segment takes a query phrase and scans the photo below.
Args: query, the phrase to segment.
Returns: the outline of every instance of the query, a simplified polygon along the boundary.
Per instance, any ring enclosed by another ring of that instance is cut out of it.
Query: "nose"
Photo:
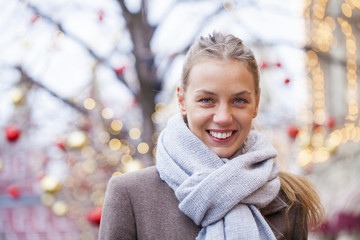
[[[217,108],[215,113],[213,117],[213,121],[219,125],[228,125],[232,123],[233,119],[233,117],[231,107],[226,104],[222,104]]]

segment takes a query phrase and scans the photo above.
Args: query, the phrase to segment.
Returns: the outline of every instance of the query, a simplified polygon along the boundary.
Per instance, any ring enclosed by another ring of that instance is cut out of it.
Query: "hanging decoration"
[[[40,15],[35,13],[32,17],[30,21],[32,23],[30,24],[34,24],[42,17]]]
[[[66,149],[66,142],[62,139],[57,139],[55,142],[55,144],[59,149],[64,150]]]
[[[79,149],[85,146],[86,142],[87,142],[87,138],[86,134],[82,131],[74,131],[68,136],[66,144],[68,146],[75,149]]]
[[[5,134],[6,138],[8,141],[13,142],[17,141],[20,136],[21,132],[19,128],[15,125],[12,124],[5,127]]]
[[[23,100],[24,96],[24,92],[21,88],[17,87],[13,88],[10,92],[10,98],[13,104],[20,104]]]
[[[40,184],[44,192],[45,191],[47,193],[51,193],[53,194],[59,191],[61,187],[61,185],[59,181],[55,176],[47,175],[41,179]]]
[[[11,186],[10,184],[7,188],[7,192],[10,197],[15,199],[20,197],[20,190],[18,186],[13,184]]]
[[[89,211],[86,215],[87,220],[91,223],[95,224],[96,225],[100,225],[102,210],[102,208],[100,207],[96,207]]]
[[[122,76],[124,73],[126,69],[126,67],[124,66],[120,66],[114,69],[115,72],[118,76]]]
[[[294,125],[290,125],[288,128],[288,134],[291,138],[295,139],[297,136],[299,132],[299,131],[298,127]]]
[[[98,19],[100,22],[103,21],[105,13],[103,9],[99,9],[97,13],[98,17]]]

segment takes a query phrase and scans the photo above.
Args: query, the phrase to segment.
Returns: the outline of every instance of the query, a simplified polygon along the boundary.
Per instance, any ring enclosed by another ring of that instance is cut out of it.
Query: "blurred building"
[[[326,219],[320,232],[316,237],[320,239],[359,239],[360,233],[360,191],[358,186],[360,169],[360,155],[359,95],[360,37],[360,0],[339,1],[335,0],[312,0],[305,3],[304,13],[307,29],[307,41],[306,50],[307,62],[309,103],[301,118],[305,127],[299,132],[298,141],[300,149],[297,159],[299,164],[305,168],[318,187],[326,210]]]

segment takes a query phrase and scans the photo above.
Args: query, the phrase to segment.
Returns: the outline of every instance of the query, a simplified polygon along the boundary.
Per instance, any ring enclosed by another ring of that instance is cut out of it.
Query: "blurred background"
[[[262,95],[256,126],[269,137],[279,152],[278,162],[282,169],[306,176],[316,185],[326,210],[326,218],[320,230],[310,233],[310,239],[360,239],[360,159],[359,92],[358,88],[360,56],[360,0],[202,0],[198,1],[184,0],[102,0],[0,0],[0,232],[0,240],[51,240],[96,239],[107,182],[111,176],[153,165],[157,137],[169,117],[178,111],[174,92],[179,80],[184,56],[189,47],[198,37],[215,31],[232,34],[242,39],[254,51],[260,67]]]

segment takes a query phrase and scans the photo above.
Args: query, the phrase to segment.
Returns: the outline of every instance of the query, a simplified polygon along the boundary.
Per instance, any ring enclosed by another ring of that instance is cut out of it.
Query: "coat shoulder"
[[[141,184],[145,184],[147,182],[161,182],[158,172],[155,166],[151,166],[151,167],[144,168],[136,171],[126,173],[111,177],[110,181],[112,181],[118,183],[122,185],[124,184],[128,185],[128,184],[132,185],[136,185],[140,182]]]
[[[110,185],[116,188],[124,190],[125,189],[127,190],[128,194],[140,197],[143,193],[148,197],[157,193],[158,192],[172,193],[172,191],[165,182],[160,179],[159,174],[155,166],[151,166],[143,169],[115,176],[110,179],[109,184]]]
[[[135,226],[137,239],[159,239],[160,235],[164,239],[194,239],[200,230],[191,219],[184,215],[178,208],[179,203],[173,191],[165,182],[160,179],[156,166],[153,166],[136,171],[112,177],[109,183],[109,189],[114,189],[113,193],[117,195],[122,195],[127,197],[128,201],[127,207],[119,202],[117,208],[131,208],[131,213],[134,219],[130,219],[128,215],[123,215],[128,221],[133,221]]]

